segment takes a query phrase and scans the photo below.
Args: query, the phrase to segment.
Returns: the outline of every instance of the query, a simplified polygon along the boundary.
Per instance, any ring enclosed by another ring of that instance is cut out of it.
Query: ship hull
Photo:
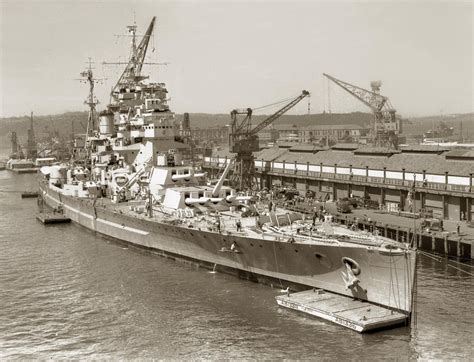
[[[402,253],[394,253],[370,247],[311,244],[290,243],[283,241],[250,238],[237,235],[227,235],[159,222],[144,217],[134,216],[116,210],[112,204],[104,205],[91,199],[77,198],[61,194],[60,189],[40,184],[43,201],[50,207],[61,206],[65,215],[75,222],[91,230],[128,243],[155,251],[163,255],[195,262],[208,267],[216,267],[221,271],[229,272],[254,281],[277,282],[279,286],[305,288],[319,288],[336,293],[390,307],[409,314],[411,308],[412,291],[415,269],[416,255],[414,251],[408,250]],[[355,261],[360,273],[356,276],[360,281],[354,288],[347,288],[342,275],[348,271],[344,262],[348,258]],[[237,252],[230,249],[234,242],[237,246]]]

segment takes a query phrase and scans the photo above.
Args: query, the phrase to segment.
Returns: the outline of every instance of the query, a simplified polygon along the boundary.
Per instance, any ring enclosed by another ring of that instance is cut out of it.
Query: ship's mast
[[[142,76],[141,73],[143,65],[165,65],[168,63],[161,63],[145,62],[145,58],[151,37],[153,33],[156,17],[153,17],[143,37],[137,46],[137,27],[136,22],[132,25],[127,26],[128,31],[131,38],[131,44],[130,57],[128,62],[103,62],[104,65],[126,65],[125,69],[116,84],[112,89],[111,94],[112,97],[119,93],[121,89],[132,86],[143,80],[149,78],[146,76]]]
[[[92,62],[90,57],[88,63],[88,68],[84,71],[80,73],[81,77],[80,81],[89,84],[89,93],[87,98],[83,103],[89,106],[89,112],[87,125],[86,132],[85,149],[88,149],[90,145],[90,137],[92,137],[95,130],[97,126],[97,116],[96,107],[99,102],[95,96],[94,89],[95,83],[102,81],[101,79],[94,78],[92,69]]]

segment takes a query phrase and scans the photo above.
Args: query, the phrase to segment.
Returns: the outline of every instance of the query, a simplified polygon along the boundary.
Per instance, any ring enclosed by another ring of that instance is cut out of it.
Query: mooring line
[[[447,261],[446,264],[448,266],[462,272],[466,273],[466,274],[474,277],[474,273],[469,272],[460,268],[454,266],[449,263],[449,261]],[[420,250],[418,250],[418,252],[440,263],[441,263],[442,259],[438,259],[437,257],[433,256],[429,253],[424,252]]]

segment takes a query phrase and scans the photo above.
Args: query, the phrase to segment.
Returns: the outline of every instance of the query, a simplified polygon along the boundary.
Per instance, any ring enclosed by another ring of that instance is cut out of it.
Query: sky
[[[87,85],[78,81],[79,73],[86,68],[88,57],[93,58],[95,77],[106,79],[95,86],[101,109],[109,102],[108,94],[120,75],[123,66],[105,66],[103,62],[125,61],[129,53],[130,38],[121,35],[127,35],[126,26],[136,21],[142,35],[153,16],[157,16],[156,28],[147,60],[151,62],[169,62],[168,66],[151,66],[143,68],[152,80],[167,83],[171,108],[177,113],[227,113],[236,108],[257,107],[297,95],[304,89],[311,92],[310,113],[365,111],[365,106],[323,78],[323,72],[355,85],[369,89],[372,80],[382,80],[381,93],[389,98],[399,114],[405,117],[473,112],[473,32],[473,2],[417,1],[404,2],[392,1],[234,1],[56,0],[0,0],[0,117],[19,116],[33,112],[40,115],[86,110]],[[300,102],[289,114],[305,114],[309,111],[307,100]]]

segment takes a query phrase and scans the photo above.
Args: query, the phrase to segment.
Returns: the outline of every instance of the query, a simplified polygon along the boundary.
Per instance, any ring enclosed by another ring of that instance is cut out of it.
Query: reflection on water
[[[387,358],[400,359],[417,358],[465,358],[473,354],[474,317],[472,307],[474,278],[427,257],[421,257],[418,270],[417,329],[399,328],[383,332],[362,335],[315,318],[278,308],[274,299],[280,290],[200,269],[190,265],[176,262],[133,248],[128,248],[73,224],[45,227],[34,219],[36,204],[34,199],[21,200],[18,191],[33,189],[36,184],[33,175],[16,175],[0,171],[0,337],[0,358],[143,358],[214,359],[223,358],[294,359],[337,358],[361,360]],[[467,265],[464,269],[474,272],[474,267]]]

